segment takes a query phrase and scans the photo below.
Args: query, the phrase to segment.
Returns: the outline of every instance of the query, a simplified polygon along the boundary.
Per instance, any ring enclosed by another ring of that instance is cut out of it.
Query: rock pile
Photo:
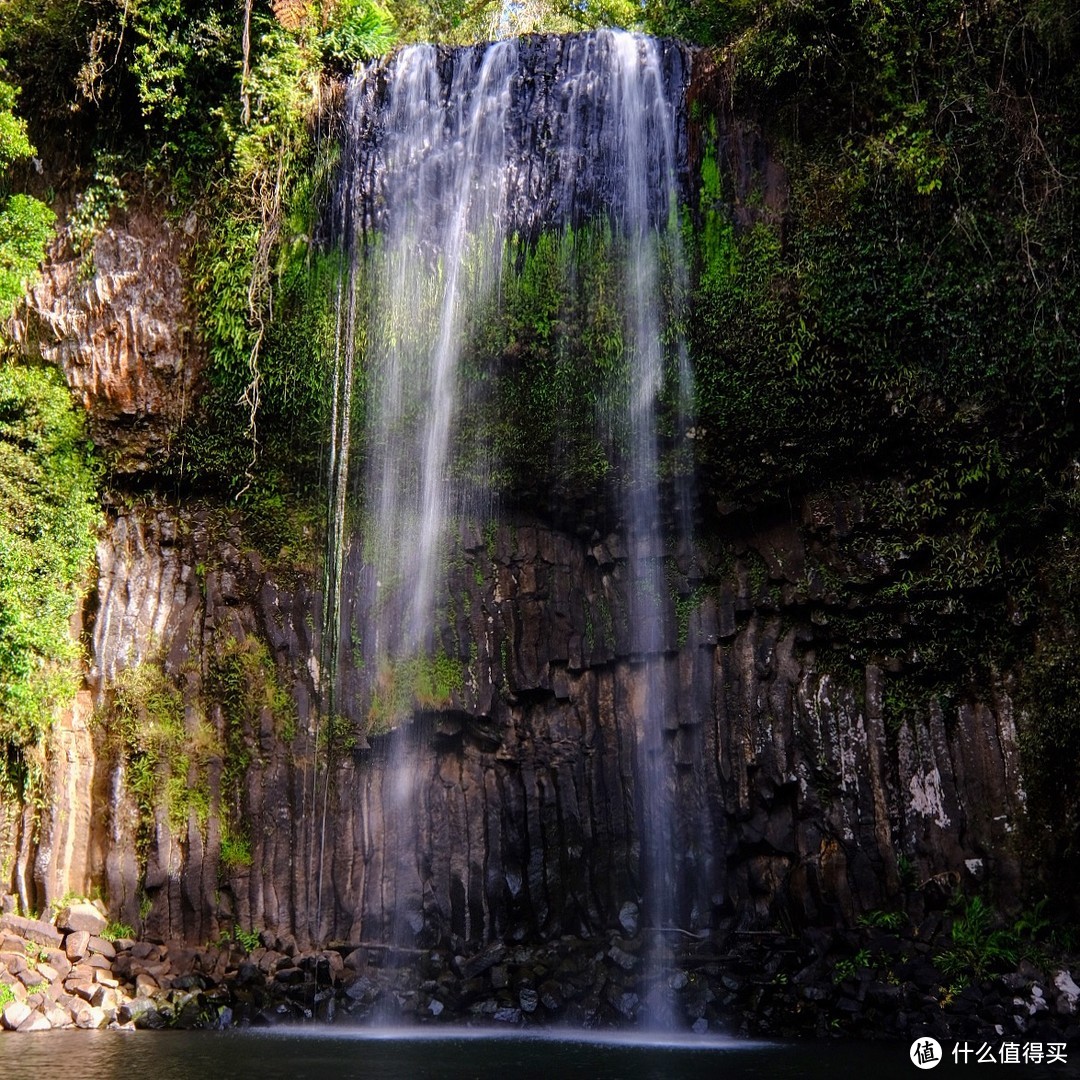
[[[1013,972],[948,977],[946,924],[937,916],[902,929],[807,930],[798,935],[732,930],[714,940],[661,942],[662,974],[645,959],[657,946],[631,917],[603,937],[568,936],[537,945],[499,942],[477,950],[456,939],[439,948],[398,950],[383,945],[338,943],[315,951],[305,950],[292,935],[269,934],[197,948],[126,939],[106,940],[106,920],[100,905],[76,902],[61,910],[52,923],[0,915],[0,1017],[4,1029],[23,1032],[65,1028],[212,1028],[314,1021],[493,1024],[520,1027],[566,1024],[582,1028],[626,1027],[658,1014],[693,1032],[719,1031],[750,1036],[819,1037],[841,1034],[861,1038],[1080,1038],[1080,988],[1075,980],[1076,964],[1020,962]]]
[[[0,1021],[4,1029],[21,1032],[42,1031],[57,1028],[131,1028],[146,1020],[142,1026],[165,1026],[167,1021],[154,1022],[160,1016],[159,1001],[182,1009],[188,1004],[192,990],[209,984],[191,973],[195,950],[171,949],[167,946],[124,938],[106,937],[107,919],[101,903],[77,902],[60,909],[52,923],[8,914],[0,915]],[[211,1020],[222,1024],[221,1012],[213,1013],[203,1001],[196,1004],[203,1027]]]

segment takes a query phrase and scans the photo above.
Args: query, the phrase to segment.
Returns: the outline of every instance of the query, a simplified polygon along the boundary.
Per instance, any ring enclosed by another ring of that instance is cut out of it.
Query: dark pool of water
[[[565,1032],[533,1035],[451,1030],[405,1032],[314,1028],[271,1031],[126,1033],[64,1031],[24,1036],[0,1035],[0,1078],[7,1080],[213,1080],[217,1077],[304,1080],[419,1080],[487,1080],[742,1080],[747,1077],[786,1080],[888,1080],[904,1077],[955,1075],[961,1071],[948,1060],[939,1068],[921,1071],[910,1062],[908,1043],[759,1043],[715,1038],[658,1040],[647,1036],[600,1036]],[[1010,1073],[1026,1080],[1080,1077],[1080,1048],[1074,1045],[1078,1059],[1065,1065],[1012,1065]],[[962,1072],[985,1070],[1000,1074],[1001,1066],[970,1064]]]

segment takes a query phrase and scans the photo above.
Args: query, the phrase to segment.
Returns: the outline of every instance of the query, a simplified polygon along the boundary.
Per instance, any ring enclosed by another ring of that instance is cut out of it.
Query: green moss
[[[1041,576],[1040,603],[1044,617],[1033,636],[1032,646],[1022,662],[1017,721],[1031,824],[1028,837],[1043,857],[1046,887],[1057,895],[1068,895],[1067,885],[1080,870],[1080,784],[1075,764],[1080,756],[1080,670],[1075,660],[1080,643],[1080,593],[1075,586],[1080,574],[1080,518],[1077,514],[1077,484],[1073,480],[1069,520],[1060,533],[1051,539]]]
[[[563,231],[544,233],[529,243],[517,238],[507,241],[500,287],[474,312],[465,338],[462,364],[472,399],[469,430],[463,443],[491,446],[494,463],[491,482],[498,493],[520,499],[536,495],[592,501],[599,506],[623,483],[628,444],[627,411],[631,377],[622,306],[628,253],[625,243],[605,221]],[[665,313],[665,343],[672,344],[677,304],[670,272],[662,284]],[[670,394],[666,395],[660,424],[664,431],[672,430]],[[672,346],[667,384],[675,380],[676,357]],[[666,265],[670,252],[660,250],[661,262]]]
[[[499,525],[497,519],[491,518],[484,524],[484,538],[485,548],[489,561],[494,562],[496,556]],[[482,569],[481,576],[477,583],[482,585]]]
[[[134,940],[136,936],[134,929],[128,924],[114,921],[108,924],[105,930],[102,931],[101,936],[104,940],[113,941],[124,939]]]
[[[222,834],[220,846],[220,861],[224,871],[229,872],[251,866],[253,859],[250,840],[246,833],[226,830]]]
[[[889,676],[885,685],[882,702],[882,710],[886,731],[895,734],[906,723],[927,722],[933,702],[937,697],[934,687],[929,687],[915,676]]]
[[[606,597],[598,596],[596,606],[605,642],[609,649],[613,649],[615,644],[614,621],[612,609]]]
[[[127,785],[138,807],[137,844],[143,854],[152,840],[157,810],[164,810],[172,830],[182,832],[193,813],[198,825],[204,829],[209,817],[209,793],[208,762],[221,754],[221,743],[203,714],[188,714],[179,685],[164,672],[159,663],[147,661],[119,672],[111,689],[111,701],[103,718],[111,744],[124,763]]]
[[[315,491],[299,493],[289,491],[287,482],[270,476],[269,483],[258,482],[240,499],[240,517],[243,536],[263,557],[279,580],[291,580],[298,574],[311,573],[317,565],[325,532],[325,506]]]
[[[350,753],[355,749],[359,742],[358,733],[356,727],[348,717],[336,714],[329,717],[326,728],[326,736],[328,748],[328,754],[331,759]]]
[[[460,662],[440,652],[432,657],[415,657],[410,659],[386,662],[379,673],[368,714],[368,731],[375,734],[383,733],[405,720],[416,708],[436,709],[450,705],[454,693],[464,688],[465,668]]]
[[[686,594],[675,594],[674,599],[676,622],[677,641],[679,647],[683,648],[687,643],[689,635],[689,624],[692,614],[699,609],[709,593],[709,588],[698,586]]]
[[[279,737],[295,735],[297,718],[293,698],[279,681],[276,665],[264,642],[250,635],[238,640],[229,633],[217,638],[209,661],[204,688],[206,701],[220,705],[224,722],[223,747],[222,801],[236,821],[242,820],[245,810],[244,786],[247,773],[257,748],[264,712],[271,715]]]

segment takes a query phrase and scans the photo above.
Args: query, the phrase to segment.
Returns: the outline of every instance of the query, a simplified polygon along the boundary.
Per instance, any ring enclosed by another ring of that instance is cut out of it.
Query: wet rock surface
[[[626,164],[620,134],[614,131],[621,94],[632,93],[619,80],[618,66],[611,59],[630,39],[602,33],[571,35],[538,35],[502,42],[500,54],[487,54],[487,46],[431,49],[439,89],[435,99],[447,105],[445,118],[434,113],[434,132],[450,125],[448,147],[461,146],[463,124],[477,106],[470,94],[505,69],[513,74],[507,85],[500,151],[506,233],[534,237],[544,228],[557,228],[607,216],[615,204]],[[354,158],[346,168],[357,176],[359,189],[348,194],[350,219],[360,231],[385,227],[388,207],[412,174],[422,177],[420,189],[410,196],[437,203],[454,171],[458,150],[442,158],[430,151],[431,138],[407,151],[410,170],[403,177],[400,162],[388,148],[385,133],[402,104],[394,101],[394,88],[406,82],[402,68],[423,62],[427,53],[406,53],[368,68],[351,89],[350,120],[358,134]],[[654,76],[666,107],[672,110],[677,126],[671,161],[662,161],[663,149],[651,158],[643,187],[653,220],[664,221],[668,213],[662,169],[673,168],[684,193],[688,187],[686,114],[679,108],[690,73],[693,51],[675,40],[658,41]],[[426,168],[416,169],[416,157],[425,155]],[[437,244],[437,234],[420,238],[427,244]],[[632,46],[637,63],[642,46]],[[641,108],[652,107],[652,101],[641,100]]]
[[[345,662],[344,732],[330,756],[318,713],[320,600],[312,565],[281,568],[226,508],[178,508],[164,500],[110,508],[99,548],[97,590],[85,613],[91,661],[87,689],[56,731],[31,873],[39,905],[102,885],[113,916],[137,928],[140,942],[104,942],[102,919],[0,923],[6,1026],[194,1026],[401,1015],[429,1022],[635,1024],[656,993],[675,999],[674,1014],[689,1027],[772,1034],[1074,1032],[1077,971],[1018,970],[953,991],[936,962],[944,927],[921,929],[954,890],[992,880],[1003,904],[1019,897],[1024,851],[1017,841],[1024,801],[1008,677],[955,704],[886,716],[888,675],[903,662],[905,625],[862,599],[890,570],[843,547],[863,518],[858,500],[813,493],[768,523],[721,515],[718,546],[668,553],[667,638],[653,656],[632,653],[625,544],[599,511],[586,519],[518,511],[491,528],[462,524],[435,633],[443,653],[462,668],[462,684],[392,733],[369,733],[370,676]],[[26,350],[58,363],[87,403],[97,444],[114,454],[118,474],[151,468],[167,449],[200,374],[178,270],[183,231],[139,213],[99,238],[90,282],[75,261],[52,265],[16,335]],[[183,780],[199,785],[206,806],[142,820],[114,739],[90,715],[113,702],[119,680],[144,665],[160,673],[176,691],[187,733],[205,718],[214,746]],[[671,962],[660,986],[641,961],[648,920],[634,709],[650,667],[673,689],[664,740],[676,813],[674,904],[681,930],[713,936]],[[289,704],[283,715],[269,694],[235,722],[213,685],[227,662],[253,652]],[[903,892],[903,906],[921,932],[875,942],[813,927],[845,925]],[[888,623],[874,660],[837,664],[829,625],[856,615]],[[413,744],[418,828],[397,813],[390,768],[401,740]],[[239,926],[264,935],[254,951],[204,946]],[[224,858],[227,827],[249,823],[249,859]],[[665,53],[665,77],[682,79],[686,57],[673,45]],[[346,559],[352,583],[363,574],[359,541]],[[242,780],[227,789],[228,768],[243,757]],[[527,231],[527,176],[516,190]],[[777,924],[796,928],[791,937],[761,931]]]

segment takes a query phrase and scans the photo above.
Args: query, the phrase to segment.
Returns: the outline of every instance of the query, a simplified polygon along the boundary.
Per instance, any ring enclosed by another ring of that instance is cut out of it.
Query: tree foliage
[[[25,121],[15,113],[17,88],[0,78],[0,323],[7,319],[27,284],[35,275],[51,232],[54,216],[50,209],[32,196],[19,193],[6,195],[5,171],[17,162],[31,156],[35,151],[28,137]],[[0,64],[0,77],[5,71]]]

